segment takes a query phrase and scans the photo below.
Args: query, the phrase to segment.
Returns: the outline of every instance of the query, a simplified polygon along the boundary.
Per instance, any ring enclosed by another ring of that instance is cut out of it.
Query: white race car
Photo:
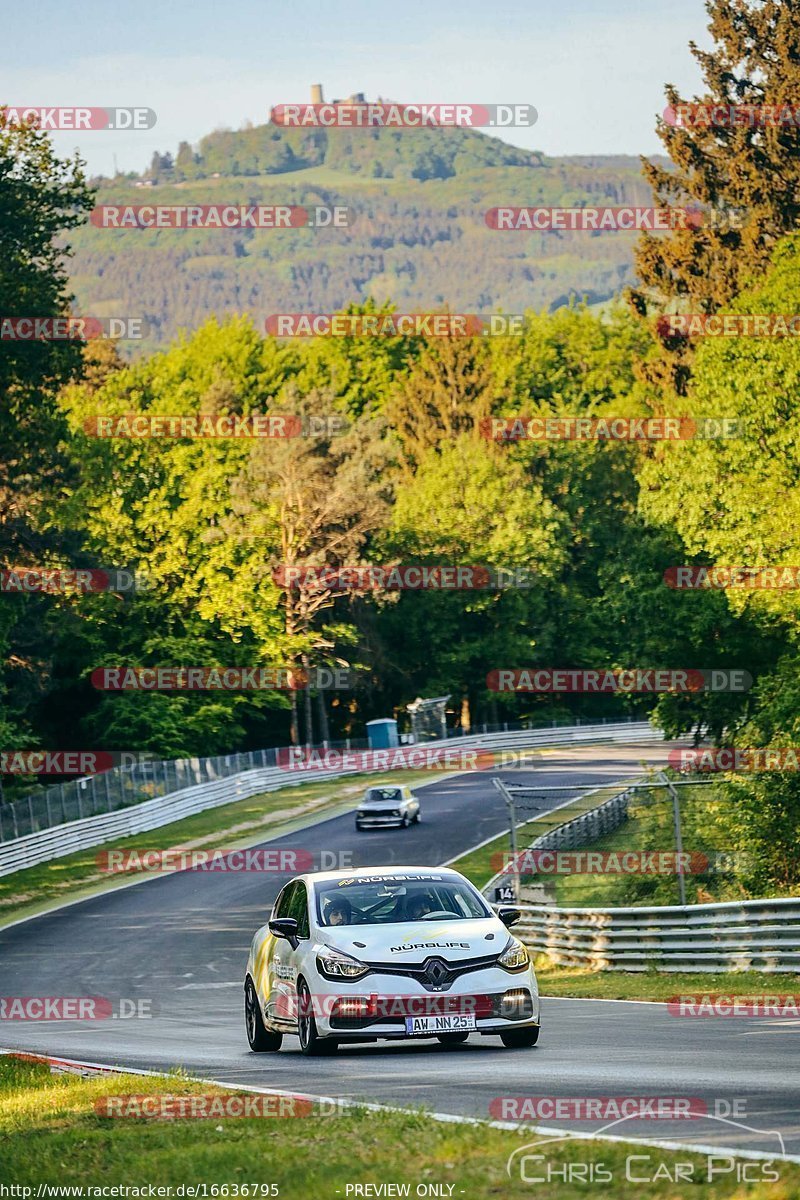
[[[531,1047],[538,1039],[540,1010],[537,983],[526,946],[507,930],[520,917],[517,909],[501,908],[496,915],[475,887],[454,869],[421,867],[383,867],[300,875],[287,884],[276,899],[271,920],[256,933],[251,946],[245,980],[245,1020],[249,1045],[255,1051],[279,1050],[284,1034],[296,1034],[305,1055],[326,1054],[341,1043],[433,1036],[445,1044],[465,1042],[471,1033],[499,1035],[506,1047]]]

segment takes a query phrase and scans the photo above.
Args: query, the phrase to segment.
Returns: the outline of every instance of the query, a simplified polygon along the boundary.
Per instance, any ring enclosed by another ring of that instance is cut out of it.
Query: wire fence
[[[31,790],[28,794],[0,803],[0,844],[82,818],[116,811],[199,784],[211,783],[252,769],[274,767],[285,763],[292,750],[289,746],[225,755],[169,760],[139,761],[94,775]],[[447,731],[447,739],[544,728],[581,727],[581,718],[566,717],[562,719],[483,724],[468,730],[460,728]],[[350,738],[345,740],[329,741],[315,748],[348,751],[369,749],[367,738]],[[621,724],[620,718],[583,721],[588,725]],[[641,722],[641,718],[628,717],[627,723]]]
[[[508,866],[490,881],[486,891],[510,885],[520,899],[561,906],[676,904],[732,900],[745,894],[744,883],[755,861],[743,845],[736,801],[707,778],[682,780],[649,778],[638,781],[624,781],[577,795],[564,788],[545,788],[499,783],[510,811]],[[569,853],[591,847],[593,853]]]

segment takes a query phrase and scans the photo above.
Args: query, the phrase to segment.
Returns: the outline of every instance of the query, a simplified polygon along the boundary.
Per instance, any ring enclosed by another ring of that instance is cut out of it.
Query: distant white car
[[[507,1047],[525,1048],[535,1045],[539,1034],[540,1007],[535,973],[525,944],[508,932],[520,915],[513,907],[494,913],[475,886],[452,868],[409,867],[366,868],[302,875],[289,882],[277,897],[271,920],[256,933],[249,953],[245,981],[245,1023],[250,1048],[258,1052],[279,1050],[284,1034],[296,1034],[305,1056],[334,1052],[340,1042],[373,1042],[381,1039],[436,1038],[444,1044],[463,1043],[471,1034],[498,1035]]]
[[[405,827],[420,820],[420,805],[418,799],[407,785],[382,785],[368,788],[355,813],[355,825],[357,830],[390,826]]]

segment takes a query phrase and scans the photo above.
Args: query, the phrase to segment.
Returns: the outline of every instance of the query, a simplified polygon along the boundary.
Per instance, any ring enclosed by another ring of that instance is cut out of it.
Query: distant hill
[[[353,208],[354,224],[348,229],[227,230],[82,228],[74,234],[73,284],[78,311],[93,315],[145,315],[152,326],[151,337],[134,351],[145,352],[214,315],[248,312],[259,325],[272,312],[332,311],[366,298],[390,299],[403,311],[449,306],[452,311],[477,312],[554,308],[577,296],[597,305],[614,297],[631,279],[635,233],[499,232],[487,228],[483,214],[497,205],[649,204],[652,198],[634,156],[553,158],[518,149],[475,130],[286,130],[266,125],[208,134],[195,150],[183,143],[174,158],[161,154],[143,176],[101,180],[98,204],[344,204]]]
[[[164,155],[151,172],[159,181],[184,181],[202,179],[217,173],[228,176],[276,175],[323,166],[366,179],[412,179],[420,181],[449,178],[486,167],[538,165],[541,156],[518,149],[475,130],[456,128],[405,130],[371,129],[292,129],[266,125],[249,127],[238,131],[218,130],[203,138],[196,150],[182,142],[174,159]]]

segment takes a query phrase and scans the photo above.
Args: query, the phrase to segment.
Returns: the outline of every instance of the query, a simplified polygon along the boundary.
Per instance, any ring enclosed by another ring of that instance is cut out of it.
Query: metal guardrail
[[[340,769],[292,770],[285,767],[269,767],[246,771],[222,779],[185,788],[111,812],[86,817],[0,843],[0,876],[71,854],[77,851],[158,828],[199,812],[301,782],[325,780],[368,771],[385,771],[385,765],[375,756],[376,765]],[[406,751],[439,749],[451,751],[534,748],[538,745],[566,745],[584,742],[613,741],[628,742],[658,739],[659,735],[647,722],[588,725],[495,733],[399,748]],[[353,759],[364,752],[354,752]]]
[[[596,794],[608,792],[609,787],[618,787],[618,792],[597,806],[557,826],[533,841],[527,849],[519,852],[518,857],[524,865],[525,854],[538,850],[567,849],[581,847],[618,828],[627,818],[629,801],[631,793],[631,780],[612,785],[602,785],[564,802],[561,808]],[[511,869],[504,869],[492,877],[482,889],[484,895],[490,899],[495,887],[516,883],[517,874]]]
[[[764,972],[800,972],[800,898],[754,900],[681,906],[633,907],[598,909],[563,909],[534,905],[519,905],[524,917],[514,929],[534,952],[546,954],[556,965],[609,970],[678,972],[683,971],[708,972],[748,970]]]
[[[293,751],[289,746],[223,755],[172,760],[158,760],[131,754],[132,761],[101,773],[33,789],[26,794],[0,803],[0,842],[16,840],[21,837],[83,818],[116,811],[196,785],[209,783],[258,768],[275,767],[285,762]],[[459,729],[448,730],[447,740],[460,745],[478,736],[502,735],[545,728],[572,727],[574,722],[553,720],[549,722],[506,723],[495,726],[484,725],[468,734]],[[321,748],[347,752],[369,749],[368,739],[349,739],[325,742]],[[600,722],[589,722],[589,725],[622,724],[605,718]],[[580,727],[582,722],[577,718],[573,726]]]
[[[800,897],[670,906],[636,906],[596,909],[517,904],[523,916],[514,929],[534,953],[546,955],[557,966],[640,972],[656,969],[661,972],[717,972],[746,970],[762,972],[800,972]],[[639,789],[629,781],[617,795],[534,840],[529,850],[579,848],[616,829],[626,819],[629,801]],[[504,871],[493,877],[482,890],[489,898],[495,887],[513,879],[512,872]],[[583,794],[583,798],[607,790],[607,786]]]

